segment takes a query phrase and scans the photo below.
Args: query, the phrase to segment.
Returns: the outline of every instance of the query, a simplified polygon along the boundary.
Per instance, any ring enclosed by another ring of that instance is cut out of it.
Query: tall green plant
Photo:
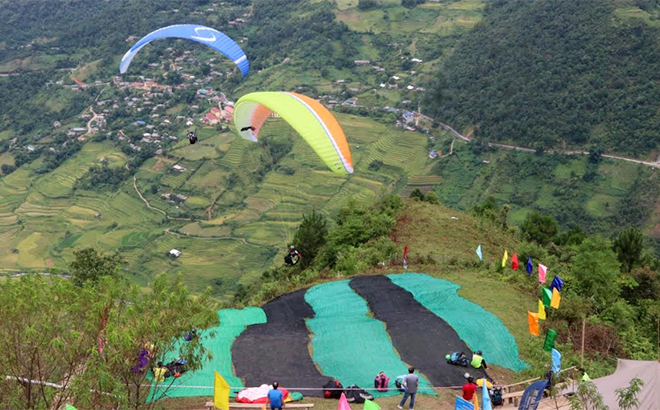
[[[642,262],[644,249],[643,242],[643,236],[641,232],[634,227],[629,227],[629,228],[619,233],[613,243],[613,248],[617,255],[618,260],[621,264],[621,268],[623,272],[630,272]]]
[[[639,408],[639,401],[637,397],[639,393],[644,385],[644,381],[636,377],[630,381],[629,387],[625,388],[616,389],[615,392],[617,396],[619,406],[621,410],[634,410]]]

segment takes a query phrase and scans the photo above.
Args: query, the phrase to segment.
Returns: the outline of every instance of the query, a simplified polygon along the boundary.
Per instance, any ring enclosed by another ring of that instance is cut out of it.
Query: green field
[[[146,283],[152,275],[182,273],[190,287],[198,292],[210,285],[218,295],[228,292],[239,283],[248,283],[281,258],[281,252],[291,239],[303,214],[315,210],[330,215],[351,199],[368,201],[405,184],[400,183],[409,175],[421,174],[430,161],[426,155],[426,137],[418,133],[402,132],[362,117],[340,114],[338,118],[351,144],[355,174],[343,177],[330,172],[303,140],[282,120],[271,120],[263,129],[262,138],[268,139],[277,135],[289,135],[294,147],[259,183],[251,175],[261,165],[259,145],[240,139],[231,134],[206,131],[199,145],[178,144],[164,157],[153,158],[145,162],[136,172],[137,187],[151,204],[176,219],[167,220],[161,212],[149,209],[136,193],[131,177],[115,192],[99,192],[76,189],[76,182],[102,158],[108,158],[112,166],[123,166],[127,159],[110,141],[86,143],[81,150],[50,173],[39,175],[34,173],[39,160],[0,179],[0,245],[0,269],[7,271],[66,267],[76,248],[94,246],[106,251],[119,250],[126,258],[137,283]],[[185,194],[184,203],[168,201],[162,194]],[[184,252],[179,259],[171,259],[165,255],[173,247]],[[227,189],[228,179],[232,174],[242,182],[232,189]],[[379,159],[384,165],[377,171],[369,170],[368,164]],[[185,165],[186,171],[178,173],[171,170],[173,164]],[[292,172],[281,172],[278,167],[285,167]]]

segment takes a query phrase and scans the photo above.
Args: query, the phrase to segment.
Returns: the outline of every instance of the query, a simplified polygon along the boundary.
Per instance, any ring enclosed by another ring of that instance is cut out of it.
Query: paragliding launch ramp
[[[375,396],[399,394],[394,387],[394,378],[406,374],[409,366],[415,367],[420,377],[420,393],[434,394],[429,386],[461,386],[466,368],[446,364],[445,355],[453,351],[483,350],[487,363],[518,371],[527,366],[519,358],[517,345],[514,338],[498,318],[477,305],[458,296],[459,285],[422,274],[407,273],[394,275],[363,276],[319,285],[282,296],[258,308],[219,310],[220,326],[203,333],[205,346],[213,352],[213,360],[195,373],[184,373],[167,393],[168,397],[201,396],[212,395],[213,372],[218,370],[233,388],[233,396],[244,386],[253,387],[279,380],[281,386],[308,396],[322,396],[322,386],[330,380],[337,379],[345,386],[356,384],[363,388],[371,388],[376,375],[383,370],[390,378],[390,390]],[[479,371],[468,369],[471,374],[480,375]],[[215,332],[215,338],[208,338],[209,332]]]

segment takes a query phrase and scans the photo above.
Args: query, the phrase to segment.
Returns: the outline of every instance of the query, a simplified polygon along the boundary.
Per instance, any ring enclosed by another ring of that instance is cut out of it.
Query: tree
[[[376,7],[378,3],[377,2],[376,0],[359,0],[358,5],[358,9],[361,10],[367,10]]]
[[[619,233],[619,234],[614,241],[613,248],[616,253],[623,272],[630,272],[642,262],[644,249],[643,242],[643,235],[636,227],[630,227],[629,228]]]
[[[71,380],[80,364],[88,360],[94,345],[94,338],[86,329],[86,325],[97,318],[88,305],[94,301],[90,293],[76,288],[68,281],[58,279],[48,280],[39,275],[22,277],[18,280],[9,280],[0,285],[0,309],[2,316],[0,323],[0,347],[3,353],[0,357],[0,367],[3,373],[12,379],[0,384],[0,407],[33,409],[40,408],[58,408],[72,397]],[[59,391],[41,383],[19,382],[17,380],[30,380],[51,382],[66,388]]]
[[[658,299],[660,294],[660,273],[646,267],[639,267],[630,272],[630,276],[634,281],[634,285],[623,289],[622,293],[622,297],[632,303],[637,304],[643,300],[649,300]]]
[[[423,201],[425,198],[425,194],[418,188],[416,188],[410,193],[409,198],[414,199],[419,201]]]
[[[303,269],[311,265],[321,248],[326,242],[326,238],[328,233],[327,222],[324,216],[312,210],[312,214],[303,215],[303,220],[298,229],[294,237],[294,244],[303,256],[299,263],[300,268]]]
[[[608,408],[604,403],[603,398],[594,383],[590,382],[580,382],[574,395],[568,397],[571,410],[607,410]]]
[[[631,410],[638,409],[639,405],[639,400],[636,398],[644,385],[644,381],[636,377],[630,381],[629,387],[625,388],[616,389],[615,392],[617,396],[619,406],[621,410]]]
[[[6,175],[10,174],[16,170],[16,166],[9,164],[2,164],[2,165],[0,168],[0,169],[4,175]]]
[[[153,408],[158,400],[165,396],[174,378],[159,385],[149,404],[146,399],[155,384],[148,377],[150,367],[156,362],[177,356],[186,360],[189,371],[197,370],[210,356],[202,344],[207,336],[201,333],[189,342],[181,344],[180,339],[193,328],[204,329],[218,324],[216,308],[210,297],[210,288],[200,295],[193,297],[182,283],[180,276],[171,281],[162,275],[155,279],[150,293],[143,292],[136,286],[130,286],[120,278],[103,277],[96,283],[84,282],[80,287],[65,279],[35,275],[0,283],[0,309],[4,317],[0,324],[0,368],[13,379],[0,382],[0,408],[38,409],[61,408],[64,403],[71,403],[83,408],[131,408],[136,410]],[[141,368],[137,364],[140,353],[146,347],[149,351],[148,363]]]
[[[520,228],[523,239],[535,242],[542,246],[546,246],[556,241],[558,232],[558,226],[557,222],[553,217],[534,211],[527,216]]]
[[[122,256],[117,252],[110,255],[106,255],[100,254],[95,248],[85,248],[81,250],[74,251],[75,260],[69,266],[73,280],[73,283],[79,286],[89,282],[93,284],[97,283],[101,278],[106,276],[115,277],[119,276],[119,270],[125,262]]]
[[[432,191],[426,194],[423,200],[426,202],[433,204],[439,204],[440,202],[438,196]]]
[[[572,271],[575,282],[576,291],[582,296],[591,299],[593,307],[599,312],[615,301],[620,293],[618,281],[620,265],[608,241],[599,236],[585,239],[578,247],[577,255],[573,258]]]

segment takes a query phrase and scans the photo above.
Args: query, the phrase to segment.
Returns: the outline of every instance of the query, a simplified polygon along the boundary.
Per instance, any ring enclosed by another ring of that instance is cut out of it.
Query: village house
[[[182,172],[186,171],[186,168],[183,166],[177,164],[172,167],[173,170],[178,172]]]

